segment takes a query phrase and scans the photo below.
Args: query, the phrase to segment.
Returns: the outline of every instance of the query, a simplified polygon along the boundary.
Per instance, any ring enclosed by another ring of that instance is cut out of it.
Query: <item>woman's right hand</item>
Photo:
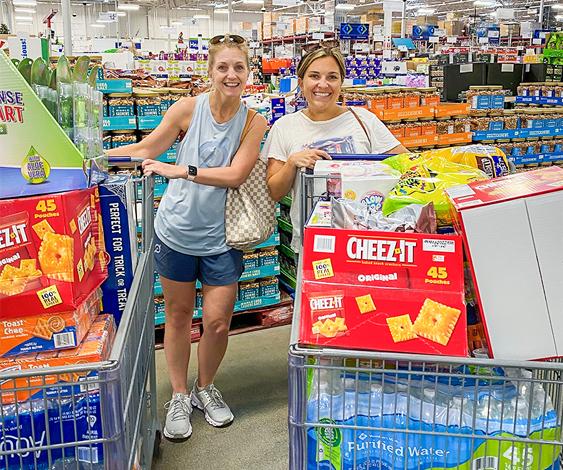
[[[332,159],[331,158],[328,153],[322,150],[314,149],[307,149],[291,154],[288,158],[288,162],[292,165],[297,168],[308,168],[313,169],[315,165],[316,161],[324,159],[328,160]]]

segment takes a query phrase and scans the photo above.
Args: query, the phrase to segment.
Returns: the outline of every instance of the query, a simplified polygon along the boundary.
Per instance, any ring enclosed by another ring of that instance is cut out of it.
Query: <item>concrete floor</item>
[[[287,355],[290,331],[289,325],[230,337],[227,353],[215,382],[235,415],[235,420],[231,426],[219,430],[207,424],[200,411],[195,410],[192,417],[193,433],[189,440],[183,443],[171,443],[163,438],[160,455],[154,462],[153,470],[288,470],[288,458],[287,404],[288,400],[287,377]],[[170,399],[171,390],[168,382],[164,351],[156,352],[159,412],[162,424],[165,418],[164,403]],[[191,361],[189,372],[189,384],[193,383],[196,373],[195,361]],[[192,359],[196,358],[196,344],[192,348]]]

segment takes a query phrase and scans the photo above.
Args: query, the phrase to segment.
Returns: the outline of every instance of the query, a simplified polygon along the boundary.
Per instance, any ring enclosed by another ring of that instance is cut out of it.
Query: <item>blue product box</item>
[[[135,106],[130,105],[126,105],[124,106],[108,106],[108,109],[109,117],[131,117],[135,116],[134,107]]]
[[[259,258],[259,265],[260,267],[271,266],[278,264],[278,254],[277,250],[270,250],[272,251],[261,252]]]
[[[253,282],[248,283],[239,283],[239,300],[243,301],[255,299],[259,297],[260,292],[260,288],[259,283]]]
[[[490,100],[491,104],[490,107],[494,109],[503,109],[504,107],[505,96],[503,95],[492,95],[491,97],[490,95]]]
[[[529,128],[536,129],[543,129],[545,121],[541,119],[537,119],[539,120],[534,120],[530,121]]]
[[[525,155],[529,155],[536,154],[536,147],[534,142],[529,142],[526,148],[525,149]]]
[[[112,148],[112,144],[111,140],[104,140],[103,143],[103,150],[110,150]]]
[[[108,266],[108,278],[102,285],[102,302],[104,312],[113,314],[118,326],[122,316],[133,279],[134,270],[137,260],[136,239],[136,226],[134,218],[134,208],[135,202],[133,181],[129,175],[112,175],[104,183],[99,184],[101,210],[104,230],[104,241],[110,260]]]
[[[12,470],[48,470],[52,468],[82,468],[103,468],[104,457],[103,452],[103,444],[88,444],[89,441],[103,438],[99,391],[74,396],[74,398],[54,400],[33,400],[13,405],[4,405],[2,412],[3,418],[0,424],[0,447],[5,452],[14,451],[0,457],[0,464],[3,469]],[[77,442],[84,442],[76,447],[54,448],[49,451],[41,450],[26,453],[27,448],[37,447],[49,445],[53,448],[58,444]],[[50,439],[47,443],[47,431]],[[63,452],[65,465],[63,466]]]
[[[255,253],[251,253],[244,256],[244,264],[245,270],[257,269],[260,265],[260,261],[259,254]]]
[[[540,153],[547,153],[551,152],[551,145],[548,143],[542,143],[540,149]]]
[[[558,119],[546,119],[544,122],[544,128],[550,128],[548,129],[557,128],[558,126]]]
[[[116,148],[126,146],[132,144],[129,142],[113,142],[112,140],[111,144],[111,148]]]
[[[270,124],[272,124],[279,119],[285,115],[286,111],[285,102],[285,98],[277,97],[279,98],[272,98],[271,101],[272,118]]]
[[[160,116],[163,114],[161,105],[137,105],[137,115],[140,116]]]
[[[267,297],[277,295],[279,292],[279,284],[277,278],[268,278],[270,279],[265,279],[260,282],[259,295],[261,297]]]
[[[474,109],[490,109],[491,107],[491,96],[489,95],[477,95],[472,97],[471,108]]]
[[[493,131],[497,131],[505,129],[504,128],[504,122],[500,121],[491,121],[489,124],[489,130]]]
[[[563,152],[563,145],[560,143],[555,143],[554,146],[553,152],[556,153],[558,153]]]
[[[196,308],[202,308],[203,306],[203,295],[202,291],[198,290],[196,293],[196,305],[195,303]]]
[[[522,149],[520,148],[513,148],[512,151],[511,156],[521,156],[522,154]]]

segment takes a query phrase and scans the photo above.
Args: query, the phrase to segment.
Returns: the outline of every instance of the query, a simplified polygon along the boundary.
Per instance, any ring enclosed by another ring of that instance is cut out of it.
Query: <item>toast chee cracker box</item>
[[[91,325],[100,311],[100,302],[101,294],[98,288],[74,311],[39,315],[0,320],[0,356],[5,356],[27,355],[33,353],[47,352],[77,347],[86,335]]]
[[[71,192],[24,198],[0,200],[0,319],[10,319],[34,315],[53,314],[77,309],[92,291],[98,288],[107,276],[107,260],[104,245],[97,187]]]
[[[99,362],[107,359],[115,336],[115,324],[112,315],[106,314],[98,316],[84,340],[78,347],[61,351],[53,351],[10,358],[0,359],[0,371],[40,369],[51,367],[69,366]],[[73,372],[48,375],[28,377],[0,383],[0,391],[3,403],[11,403],[24,400],[43,397],[43,389],[47,397],[69,396],[74,388],[76,394],[81,392],[80,382],[85,378],[95,376],[95,372]],[[56,387],[49,387],[42,389],[43,385],[54,385],[60,384]],[[92,390],[95,384],[91,384],[87,387]]]
[[[348,230],[314,227],[305,227],[303,258],[303,282],[301,304],[300,342],[304,344],[359,349],[459,356],[467,356],[467,324],[464,297],[462,239],[458,236],[412,233]]]

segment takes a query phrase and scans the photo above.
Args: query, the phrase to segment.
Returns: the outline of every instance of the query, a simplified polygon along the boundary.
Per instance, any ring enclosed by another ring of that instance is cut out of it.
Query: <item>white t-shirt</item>
[[[344,145],[346,151],[336,153],[381,154],[386,153],[401,144],[374,114],[363,108],[353,108],[363,123],[370,136],[371,146],[364,130],[352,112],[347,112],[327,121],[313,121],[302,112],[295,113],[284,116],[274,123],[270,131],[262,151],[262,158],[271,158],[286,162],[289,156],[306,148],[325,149],[333,140],[349,141]],[[297,173],[291,192],[293,201],[290,214],[293,227],[292,248],[295,252],[299,252],[301,243],[301,231],[304,221],[301,221],[300,202],[300,179]]]

